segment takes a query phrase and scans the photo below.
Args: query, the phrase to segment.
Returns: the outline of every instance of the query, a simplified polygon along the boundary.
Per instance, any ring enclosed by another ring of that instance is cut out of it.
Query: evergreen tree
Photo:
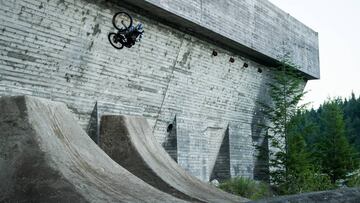
[[[344,116],[346,128],[346,134],[349,141],[357,150],[358,154],[360,151],[360,97],[356,99],[355,95],[353,92],[349,100],[345,99],[346,100],[342,103],[341,107],[344,113]]]
[[[323,174],[322,176],[326,179],[323,175],[327,174],[331,175],[332,182],[334,183],[339,179],[345,178],[346,174],[354,174],[351,176],[347,176],[346,181],[354,182],[354,175],[357,183],[360,178],[358,169],[356,174],[351,172],[359,166],[360,138],[360,98],[356,98],[353,93],[350,98],[342,100],[338,99],[327,101],[316,110],[313,109],[302,112],[301,116],[301,120],[296,126],[295,132],[300,132],[305,140],[305,147],[308,154],[311,154],[308,159],[312,161],[313,168],[317,175]],[[314,190],[329,188],[327,186],[322,184],[315,187]],[[331,155],[331,149],[333,154],[336,153],[336,156]],[[320,173],[315,171],[322,171]],[[317,185],[315,182],[313,185]],[[330,141],[335,139],[335,141]]]
[[[307,119],[304,111],[299,110],[296,115],[293,116],[289,124],[288,129],[288,135],[287,133],[288,140],[287,165],[287,180],[280,188],[281,194],[293,194],[297,193],[314,191],[331,189],[333,186],[328,175],[320,173],[319,169],[313,165],[311,161],[312,159],[311,154],[308,150],[307,144],[304,137],[310,134],[312,134],[317,131],[316,125]]]
[[[330,100],[332,101],[325,102],[322,106],[322,110],[320,114],[320,122],[321,132],[319,137],[315,145],[316,149],[314,156],[316,159],[316,163],[320,164],[323,172],[327,173],[331,178],[331,180],[334,184],[337,180],[345,178],[348,173],[355,169],[356,166],[356,162],[354,158],[355,152],[349,143],[346,137],[345,130],[345,124],[342,111],[340,107],[341,101],[339,100]]]
[[[286,156],[287,158],[286,164],[287,166],[287,181],[283,185],[281,189],[285,194],[291,194],[295,193],[308,191],[306,187],[304,189],[306,178],[307,180],[305,172],[309,172],[312,167],[309,160],[310,157],[308,152],[306,150],[306,145],[305,140],[300,130],[302,128],[306,128],[306,126],[303,126],[301,122],[303,119],[300,110],[297,115],[293,116],[288,126],[288,132],[287,136],[288,142],[288,151]]]
[[[297,133],[295,129],[299,125],[299,120],[294,118],[306,105],[297,106],[304,95],[303,88],[304,80],[296,71],[293,67],[284,62],[278,71],[275,72],[274,79],[270,85],[269,83],[269,92],[272,102],[271,104],[261,103],[264,115],[268,121],[268,125],[264,126],[267,132],[266,137],[269,142],[269,148],[268,152],[269,156],[269,173],[271,183],[277,187],[279,194],[289,194],[299,192],[305,190],[301,184],[306,181],[303,179],[308,178],[302,173],[310,171],[311,167],[305,147],[304,139],[301,134]]]

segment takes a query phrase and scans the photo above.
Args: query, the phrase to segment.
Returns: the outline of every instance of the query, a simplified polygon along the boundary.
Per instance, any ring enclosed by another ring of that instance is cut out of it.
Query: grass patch
[[[220,184],[218,187],[223,190],[230,193],[254,200],[273,196],[270,186],[268,184],[243,177],[237,177],[228,180]]]

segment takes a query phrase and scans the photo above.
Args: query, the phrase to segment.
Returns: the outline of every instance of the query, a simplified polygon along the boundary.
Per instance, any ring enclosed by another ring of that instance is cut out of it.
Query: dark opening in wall
[[[260,68],[258,68],[258,72],[261,73],[262,73],[262,69]]]
[[[235,61],[236,60],[232,57],[230,57],[229,62],[234,63]]]
[[[176,121],[176,116],[172,122],[168,124],[167,129],[166,128],[167,133],[166,137],[162,145],[167,152],[172,158],[174,160],[177,162],[178,153],[177,152],[177,140]]]
[[[167,132],[170,132],[173,128],[173,124],[169,124],[167,128]]]
[[[246,64],[245,62],[243,65],[244,68],[247,68],[248,66],[247,62]]]
[[[216,50],[213,50],[212,55],[213,56],[217,56],[218,54]]]

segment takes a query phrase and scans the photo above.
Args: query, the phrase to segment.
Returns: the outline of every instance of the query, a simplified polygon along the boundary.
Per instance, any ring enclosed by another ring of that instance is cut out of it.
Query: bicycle
[[[133,26],[133,20],[131,16],[127,13],[125,12],[118,12],[113,16],[112,21],[113,26],[118,30],[117,33],[113,32],[109,33],[108,36],[109,41],[112,46],[117,49],[122,49],[124,46],[128,48],[132,48],[131,47],[136,44],[134,43],[140,41],[144,32],[143,29],[143,25],[140,23],[135,26]]]

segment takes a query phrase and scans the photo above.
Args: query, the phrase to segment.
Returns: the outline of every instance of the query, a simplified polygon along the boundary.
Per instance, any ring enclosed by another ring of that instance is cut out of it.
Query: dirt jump
[[[147,184],[116,163],[92,141],[77,123],[72,114],[64,104],[49,101],[25,96],[18,97],[0,97],[0,202],[184,202]]]
[[[250,200],[227,193],[216,188],[208,183],[203,182],[196,178],[190,175],[176,163],[156,140],[145,118],[141,117],[127,116],[111,116],[101,116],[100,133],[100,146],[111,158],[129,171],[149,184],[169,194],[185,200],[199,202],[244,202]]]

